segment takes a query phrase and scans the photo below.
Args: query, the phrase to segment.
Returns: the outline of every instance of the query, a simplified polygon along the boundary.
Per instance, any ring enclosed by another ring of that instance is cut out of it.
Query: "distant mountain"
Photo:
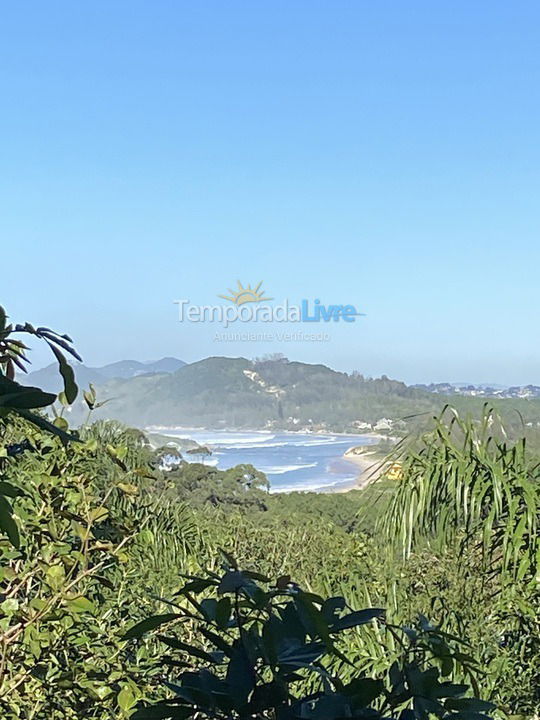
[[[48,392],[57,393],[62,390],[62,381],[58,371],[58,363],[53,363],[41,369],[26,374],[18,373],[17,380],[24,385],[37,386]],[[80,388],[86,389],[90,383],[99,385],[107,381],[106,377],[100,373],[99,369],[88,367],[83,364],[71,362],[71,364],[75,372],[77,382]]]
[[[101,386],[114,379],[129,379],[143,374],[172,373],[186,364],[182,361],[169,356],[156,361],[144,362],[128,360],[121,361],[105,365],[101,367],[89,367],[80,363],[73,363],[77,384],[84,390],[91,383],[97,386]],[[58,393],[62,388],[62,382],[58,372],[58,366],[55,362],[44,368],[18,377],[19,381],[25,385],[34,385],[50,392]]]
[[[128,379],[142,374],[157,373],[170,373],[174,372],[187,363],[172,357],[166,357],[159,360],[151,362],[142,362],[130,360],[119,361],[102,367],[97,370],[107,379],[119,378]]]

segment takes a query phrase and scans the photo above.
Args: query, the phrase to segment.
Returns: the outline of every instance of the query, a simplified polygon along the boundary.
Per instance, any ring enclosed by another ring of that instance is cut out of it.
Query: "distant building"
[[[367,431],[372,429],[372,425],[369,423],[364,421],[358,420],[357,420],[352,423],[355,428],[359,430],[363,430]]]

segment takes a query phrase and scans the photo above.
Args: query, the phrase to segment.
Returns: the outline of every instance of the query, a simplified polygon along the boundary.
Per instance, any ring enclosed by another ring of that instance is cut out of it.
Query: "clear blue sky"
[[[540,56],[538,41],[540,6],[537,2],[378,0],[142,1],[41,2],[3,3],[0,24],[1,171],[0,176],[1,300],[15,320],[27,319],[73,333],[87,364],[174,355],[190,362],[213,353],[251,356],[280,351],[292,358],[411,381],[460,381],[540,384],[539,294]],[[335,328],[330,343],[215,343],[212,325],[179,325],[173,300],[185,297],[196,303],[211,303],[238,278],[248,283],[263,280],[271,296],[354,304],[368,315],[354,324]],[[44,364],[45,355],[35,352],[36,365]]]

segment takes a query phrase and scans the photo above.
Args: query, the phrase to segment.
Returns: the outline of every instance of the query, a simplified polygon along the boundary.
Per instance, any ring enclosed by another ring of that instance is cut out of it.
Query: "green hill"
[[[185,366],[170,374],[141,375],[126,379],[117,378],[100,385],[99,398],[110,400],[98,413],[103,417],[111,417],[136,425],[167,425],[248,428],[272,427],[289,429],[307,427],[337,431],[363,430],[362,422],[375,427],[383,417],[394,421],[392,429],[399,431],[415,422],[414,416],[439,412],[447,400],[442,396],[412,387],[386,377],[370,379],[356,373],[351,375],[335,371],[323,365],[313,365],[285,360],[251,361],[244,358],[211,357]],[[492,402],[505,413],[516,407],[525,417],[540,418],[540,402],[514,400]],[[452,402],[460,409],[477,411],[481,409],[484,399],[457,397]]]

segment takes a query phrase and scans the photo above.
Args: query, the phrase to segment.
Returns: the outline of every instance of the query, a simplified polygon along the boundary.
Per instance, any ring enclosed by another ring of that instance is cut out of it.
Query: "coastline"
[[[329,429],[321,429],[313,430],[308,428],[300,429],[296,428],[294,429],[278,428],[270,429],[266,427],[260,428],[216,427],[193,426],[189,427],[185,426],[164,426],[151,424],[143,427],[143,432],[159,434],[164,434],[168,431],[178,432],[179,431],[213,432],[236,433],[259,433],[272,434],[279,433],[296,434],[321,435],[343,437],[367,437],[382,440],[388,439],[389,435],[384,435],[378,432],[371,430],[361,432],[357,431],[346,432],[340,431],[333,431]]]
[[[351,448],[343,454],[343,459],[354,464],[358,470],[358,474],[356,478],[347,489],[335,491],[345,492],[354,489],[362,490],[379,477],[382,467],[383,459],[376,451],[355,452],[356,448]]]
[[[320,485],[313,482],[309,488],[303,488],[301,482],[298,487],[284,487],[280,477],[275,486],[272,478],[272,493],[308,492],[323,493],[343,493],[364,488],[379,475],[382,456],[374,449],[378,447],[377,441],[386,437],[374,432],[354,433],[332,433],[319,431],[308,433],[297,430],[280,432],[284,435],[293,436],[302,435],[317,438],[322,436],[338,441],[341,445],[337,453],[323,461],[326,465],[327,479],[319,478]],[[185,445],[194,446],[201,442],[200,433],[230,433],[242,435],[242,433],[273,436],[278,433],[267,430],[213,430],[208,428],[164,427],[149,426],[144,429],[156,444],[173,444],[177,447]],[[295,465],[298,460],[292,459],[285,463],[294,463],[288,468],[284,466],[284,470],[295,470],[312,465]],[[269,467],[267,472],[273,473],[274,469]],[[274,461],[269,463],[265,460],[266,464],[277,465]],[[247,445],[251,449],[259,446]],[[279,468],[274,471],[279,474]],[[319,461],[315,460],[314,466]],[[265,466],[260,467],[265,471]]]
[[[357,476],[349,481],[341,483],[336,486],[328,486],[317,488],[311,491],[320,494],[327,494],[346,493],[355,490],[363,490],[371,483],[375,481],[379,476],[383,459],[382,457],[373,452],[358,453],[352,452],[356,448],[350,448],[341,457],[355,466],[358,472]]]

